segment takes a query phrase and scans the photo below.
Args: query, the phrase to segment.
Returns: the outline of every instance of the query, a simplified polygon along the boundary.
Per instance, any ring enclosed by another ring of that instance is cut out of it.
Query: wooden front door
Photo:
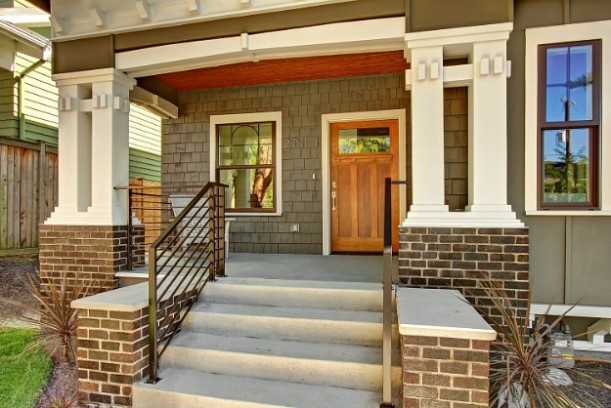
[[[337,123],[331,125],[331,212],[332,232],[331,247],[333,252],[383,252],[384,208],[384,181],[386,177],[398,179],[398,120],[376,120],[359,122]],[[393,250],[398,251],[399,196],[397,186],[393,186],[392,222],[393,230]]]

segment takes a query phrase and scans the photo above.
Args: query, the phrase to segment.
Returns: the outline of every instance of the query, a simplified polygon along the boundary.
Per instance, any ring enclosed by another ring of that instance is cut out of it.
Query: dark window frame
[[[601,40],[581,41],[538,45],[538,100],[537,125],[537,149],[538,153],[537,164],[537,198],[539,210],[599,210],[599,182],[600,168],[599,161],[600,151],[601,91],[602,83],[601,79],[602,67]],[[592,45],[592,120],[584,120],[548,122],[546,117],[547,111],[547,50],[557,48],[580,46],[583,45]],[[590,202],[556,202],[552,203],[544,201],[544,181],[545,173],[543,143],[544,132],[550,130],[572,130],[576,129],[589,129],[589,194]]]
[[[216,180],[221,180],[220,174],[222,170],[232,170],[266,168],[271,168],[273,175],[272,187],[273,199],[273,208],[268,208],[248,207],[232,208],[226,207],[225,210],[227,213],[248,214],[260,214],[275,213],[278,207],[277,198],[277,154],[276,135],[277,125],[276,121],[270,120],[262,121],[234,122],[220,123],[216,124],[215,129],[216,148],[215,157],[215,174]],[[239,126],[252,125],[255,124],[259,125],[264,124],[270,124],[272,128],[272,164],[245,165],[222,165],[220,158],[220,133],[219,128],[223,126]],[[227,195],[225,199],[228,200],[231,198]]]

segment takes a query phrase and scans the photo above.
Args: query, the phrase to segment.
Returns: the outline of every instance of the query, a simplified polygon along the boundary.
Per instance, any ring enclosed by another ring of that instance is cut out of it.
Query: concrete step
[[[369,346],[380,346],[382,341],[382,313],[365,311],[355,311],[324,309],[314,309],[294,308],[275,306],[262,306],[235,304],[206,303],[199,303],[194,306],[186,318],[182,328],[186,330],[224,335],[231,335],[244,337],[271,338],[282,340],[293,340],[362,345]]]
[[[226,277],[208,285],[203,294],[203,301],[214,303],[245,304],[267,306],[277,306],[301,308],[329,309],[382,312],[382,284],[371,283],[315,281],[271,279]]]
[[[274,381],[174,368],[167,368],[158,372],[162,380],[153,385],[142,382],[134,385],[133,392],[133,407],[162,408],[172,407],[189,408],[212,407],[217,408],[263,408],[284,407],[307,408],[336,408],[340,407],[361,408],[378,408],[381,396],[376,392],[318,385],[304,384],[282,381]]]
[[[162,366],[192,369],[223,374],[246,376],[254,378],[295,382],[374,391],[382,388],[382,348],[362,346],[239,337],[234,336],[230,337],[192,332],[183,333],[178,335],[165,352],[162,358]],[[401,372],[399,355],[397,351],[393,379],[397,389],[401,382]]]

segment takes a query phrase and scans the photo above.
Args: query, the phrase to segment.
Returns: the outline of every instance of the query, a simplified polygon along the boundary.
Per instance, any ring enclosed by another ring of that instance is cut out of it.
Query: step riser
[[[255,354],[210,350],[192,349],[170,346],[164,354],[162,362],[164,366],[197,370],[271,380],[287,381],[375,391],[382,387],[382,365],[344,362],[315,360],[275,356],[266,356]],[[400,383],[401,371],[398,366],[394,373],[396,384]]]
[[[379,346],[382,341],[382,324],[377,323],[355,322],[286,318],[243,315],[232,315],[217,313],[205,313],[192,311],[187,317],[183,325],[185,330],[231,336],[232,335],[244,337],[271,338],[286,340],[294,340],[324,342],[373,346]]]
[[[134,388],[133,395],[133,407],[160,408],[176,407],[177,408],[201,408],[205,407],[224,408],[276,408],[279,406],[242,401],[230,400],[210,397],[164,392],[159,392],[146,389]]]
[[[250,287],[245,287],[238,285],[213,285],[203,293],[203,301],[217,303],[296,307],[324,309],[364,311],[382,312],[382,299],[381,292],[371,291],[341,290],[323,290],[307,288]]]

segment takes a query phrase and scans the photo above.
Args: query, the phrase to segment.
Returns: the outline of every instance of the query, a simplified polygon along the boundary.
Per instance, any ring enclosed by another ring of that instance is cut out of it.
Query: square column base
[[[467,211],[463,212],[423,211],[412,208],[405,219],[402,224],[403,227],[424,227],[457,228],[525,228],[524,223],[520,221],[508,205],[476,205],[467,207]]]
[[[59,287],[64,276],[92,285],[93,294],[117,288],[115,273],[126,268],[127,264],[127,226],[56,225],[45,224],[40,226],[40,249],[39,253],[41,286],[55,285]]]
[[[525,316],[529,295],[529,233],[527,228],[465,228],[421,227],[400,227],[399,278],[401,284],[410,287],[438,289],[458,289],[485,318],[499,313],[490,304],[485,293],[478,286],[478,281],[491,280],[498,281],[520,314]]]

